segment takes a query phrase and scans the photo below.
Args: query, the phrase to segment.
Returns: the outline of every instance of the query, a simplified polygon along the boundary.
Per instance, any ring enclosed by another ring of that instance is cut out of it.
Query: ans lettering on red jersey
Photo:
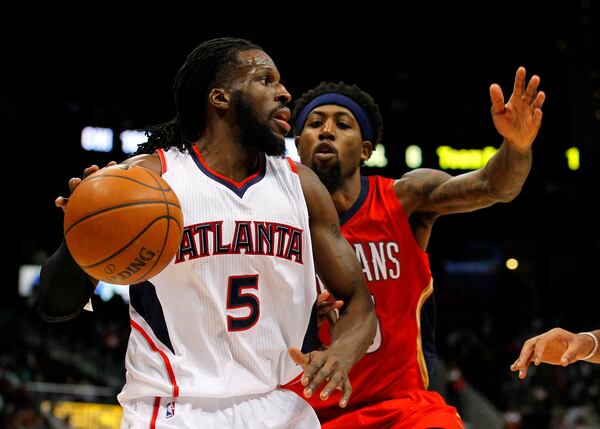
[[[394,241],[382,242],[354,243],[353,247],[360,262],[367,281],[375,281],[393,279],[398,279],[400,276],[399,247],[398,243]],[[391,263],[392,267],[388,267]]]

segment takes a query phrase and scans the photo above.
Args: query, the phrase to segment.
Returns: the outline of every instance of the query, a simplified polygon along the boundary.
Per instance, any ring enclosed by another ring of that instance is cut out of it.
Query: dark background
[[[385,169],[365,169],[365,173],[399,177],[408,170],[404,162],[404,148],[414,143],[424,150],[424,167],[438,168],[435,147],[478,148],[502,143],[490,117],[489,85],[499,82],[508,100],[517,66],[526,66],[528,77],[538,73],[546,97],[543,124],[534,146],[534,166],[520,196],[509,204],[500,204],[481,211],[442,218],[436,223],[429,248],[438,304],[438,347],[444,360],[459,362],[466,377],[503,411],[511,402],[498,385],[515,378],[508,370],[524,338],[557,325],[576,331],[600,328],[596,268],[600,252],[595,209],[600,115],[600,5],[592,0],[567,2],[501,2],[491,5],[422,4],[383,6],[373,3],[327,5],[312,3],[197,4],[193,6],[111,7],[90,4],[79,8],[23,5],[7,7],[3,19],[0,77],[0,116],[4,154],[3,176],[5,201],[0,219],[5,231],[4,284],[0,291],[0,310],[28,305],[16,293],[18,265],[42,261],[60,243],[62,214],[52,205],[55,196],[67,193],[67,181],[91,164],[125,159],[117,144],[112,154],[86,153],[80,147],[81,128],[88,125],[114,128],[115,134],[170,119],[174,114],[172,87],[175,74],[187,55],[200,41],[219,36],[243,36],[262,46],[278,65],[283,82],[295,98],[324,79],[355,83],[373,95],[384,115],[384,142],[389,163]],[[581,165],[578,171],[568,170],[564,151],[573,145],[580,149]],[[503,264],[507,257],[517,257],[521,265],[517,271],[507,271]],[[469,264],[487,262],[483,271]],[[63,328],[52,326],[50,335]]]

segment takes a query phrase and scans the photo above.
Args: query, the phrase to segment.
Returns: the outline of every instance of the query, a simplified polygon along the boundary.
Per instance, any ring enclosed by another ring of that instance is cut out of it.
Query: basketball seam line
[[[91,268],[101,264],[108,261],[120,253],[127,248],[142,235],[154,224],[158,221],[162,219],[173,220],[178,223],[176,219],[172,216],[161,216],[156,218],[151,222],[136,236],[120,249],[111,255],[100,261],[89,265],[81,265],[82,268]],[[163,247],[164,249],[164,242]]]
[[[130,206],[140,205],[161,204],[161,205],[166,202],[163,200],[144,200],[112,206],[89,214],[81,218],[69,226],[69,227],[65,232],[65,236],[77,225],[86,220],[99,214],[105,213],[114,210]],[[179,205],[171,202],[167,202],[167,206],[169,205],[173,205],[181,209]]]
[[[138,184],[151,189],[165,191],[171,191],[170,187],[166,188],[162,188],[158,182],[158,187],[154,187],[138,180],[128,177],[118,175],[104,174],[101,176],[95,177],[91,177],[85,180],[82,184],[103,179],[108,177],[121,179],[131,181]]]
[[[167,218],[176,220],[175,221],[179,226],[180,236],[182,233],[181,227],[175,218],[170,215],[169,202],[166,196],[166,192],[160,186],[160,182],[149,171],[145,171],[150,177],[153,180],[158,184],[163,196],[163,199],[166,205],[167,213]],[[143,273],[142,277],[153,270],[156,265],[161,258],[164,251],[165,245],[166,247],[166,242],[169,236],[170,225],[170,221],[167,221],[167,227],[165,235],[161,249],[158,256],[154,261],[154,262],[148,270]],[[179,238],[179,243],[181,240],[181,235]],[[171,191],[171,189],[169,186],[168,190]]]

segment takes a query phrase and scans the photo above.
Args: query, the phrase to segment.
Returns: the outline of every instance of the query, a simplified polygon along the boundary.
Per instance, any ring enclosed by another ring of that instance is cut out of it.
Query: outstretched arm
[[[524,379],[527,375],[529,365],[533,362],[536,366],[542,363],[566,366],[579,360],[585,359],[587,362],[600,363],[600,358],[596,341],[600,338],[600,329],[590,333],[578,334],[567,331],[561,328],[553,328],[547,332],[529,339],[524,344],[518,359],[511,366],[511,371],[519,371],[519,378]],[[595,341],[592,335],[596,337]]]
[[[395,189],[401,203],[409,216],[413,213],[424,213],[434,217],[445,214],[471,211],[488,206],[497,202],[508,202],[519,194],[531,167],[532,157],[531,147],[537,135],[542,119],[542,108],[545,98],[544,92],[537,90],[541,79],[534,74],[525,88],[525,67],[519,67],[516,73],[513,92],[509,100],[505,105],[503,92],[498,84],[490,85],[491,111],[492,117],[496,130],[503,136],[504,140],[500,148],[484,168],[454,177],[440,170],[419,169],[408,173],[395,183]]]
[[[328,381],[319,396],[324,400],[338,387],[343,391],[339,406],[345,407],[352,391],[348,378],[350,369],[366,352],[374,337],[376,326],[373,304],[356,255],[341,233],[338,216],[329,194],[314,172],[305,166],[297,165],[309,213],[311,234],[315,261],[320,278],[334,296],[344,302],[339,319],[333,328],[331,345],[324,351],[314,351],[305,355],[295,348],[290,350],[290,354],[296,363],[304,368],[305,373],[301,381],[305,388],[304,395],[310,397],[323,382]]]

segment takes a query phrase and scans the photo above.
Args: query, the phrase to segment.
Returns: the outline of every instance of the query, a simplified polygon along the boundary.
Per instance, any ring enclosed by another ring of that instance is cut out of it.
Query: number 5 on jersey
[[[258,291],[258,274],[252,275],[230,276],[228,279],[227,302],[227,310],[235,310],[244,308],[248,308],[250,314],[240,317],[227,315],[228,331],[232,332],[237,331],[241,331],[249,329],[257,323],[260,315],[260,301],[256,294]],[[255,293],[248,290],[255,290]]]

